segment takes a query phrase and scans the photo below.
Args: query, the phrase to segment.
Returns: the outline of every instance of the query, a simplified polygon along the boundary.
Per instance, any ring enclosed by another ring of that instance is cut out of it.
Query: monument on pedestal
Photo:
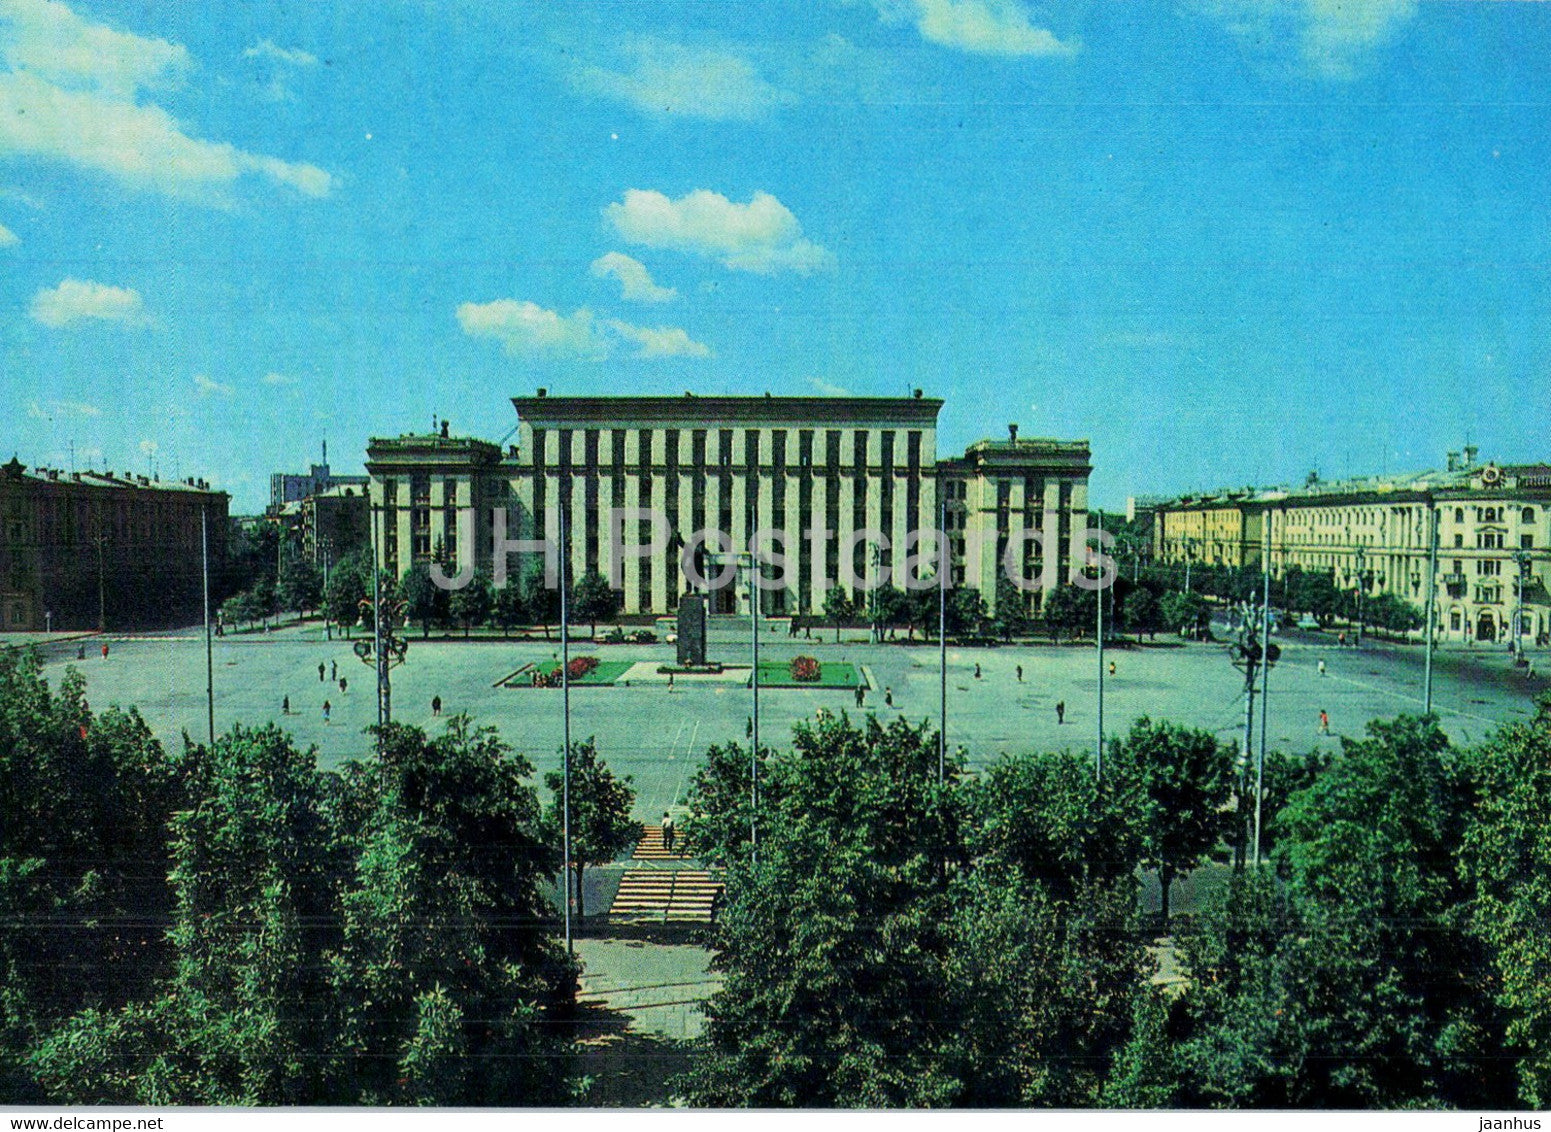
[[[685,594],[680,600],[677,616],[677,662],[680,668],[701,667],[707,665],[707,613],[705,596],[697,594]]]

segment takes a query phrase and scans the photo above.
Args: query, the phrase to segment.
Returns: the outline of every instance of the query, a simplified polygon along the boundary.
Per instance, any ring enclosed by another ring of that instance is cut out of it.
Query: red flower
[[[819,662],[811,656],[797,656],[792,659],[789,666],[791,676],[794,680],[802,682],[817,682],[821,676],[821,667]]]

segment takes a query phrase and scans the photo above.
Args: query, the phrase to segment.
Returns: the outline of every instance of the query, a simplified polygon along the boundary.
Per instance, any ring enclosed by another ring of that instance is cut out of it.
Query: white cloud
[[[199,395],[203,397],[217,394],[223,396],[231,396],[234,391],[231,385],[219,382],[203,374],[196,374],[193,379]]]
[[[87,22],[56,0],[0,0],[0,60],[8,69],[0,70],[0,152],[51,159],[108,175],[132,187],[219,204],[238,179],[255,174],[317,198],[333,188],[333,177],[319,167],[241,150],[231,144],[198,139],[161,107],[139,97],[144,91],[180,85],[194,64],[183,46],[137,36]]]
[[[771,194],[757,191],[748,204],[735,204],[720,194],[698,189],[675,201],[657,191],[630,189],[620,201],[606,206],[605,215],[621,237],[632,243],[699,254],[714,258],[730,269],[766,274],[788,269],[803,274],[833,266],[833,257],[826,249],[804,238],[797,218]]]
[[[34,400],[29,403],[28,410],[29,417],[42,420],[51,420],[57,417],[69,417],[92,418],[101,417],[101,410],[98,406],[86,402],[65,400],[48,402],[44,404]]]
[[[20,243],[20,238],[13,232],[2,224],[0,224],[0,248],[14,246]]]
[[[49,82],[74,89],[89,88],[121,98],[131,98],[140,87],[178,86],[194,63],[183,46],[119,31],[87,22],[58,0],[0,0],[0,54],[15,70],[23,70]]]
[[[844,397],[853,396],[850,390],[815,376],[807,379],[809,385],[818,393],[823,396]]]
[[[607,344],[598,332],[591,312],[583,308],[566,317],[528,301],[500,299],[482,304],[467,302],[457,307],[456,316],[464,331],[471,336],[492,338],[500,341],[508,354],[514,356],[537,356],[599,358],[606,356]]]
[[[43,325],[58,329],[82,321],[93,320],[139,326],[145,322],[142,299],[138,291],[68,278],[55,287],[41,290],[33,297],[30,310],[31,317]]]
[[[708,346],[690,338],[686,331],[677,327],[664,327],[650,328],[637,326],[617,320],[610,320],[606,325],[614,332],[637,347],[633,356],[639,358],[691,357],[700,358],[710,357],[713,353]]]
[[[1304,68],[1319,78],[1348,81],[1358,75],[1371,53],[1393,39],[1418,13],[1418,0],[1199,0],[1198,9],[1222,23],[1237,38],[1256,49],[1275,52],[1295,47]]]
[[[293,386],[299,384],[299,379],[294,377],[276,372],[270,372],[261,379],[261,383],[270,386]]]
[[[757,120],[777,107],[794,103],[797,96],[768,82],[748,59],[731,51],[686,46],[650,37],[627,48],[628,67],[616,71],[597,65],[580,66],[571,73],[571,81],[578,89],[632,104],[647,113],[719,120]]]
[[[678,293],[675,289],[659,286],[651,277],[645,266],[637,260],[625,254],[611,251],[593,262],[590,269],[595,277],[614,277],[621,283],[623,300],[660,303],[674,299]]]
[[[913,0],[910,6],[916,27],[925,40],[938,45],[977,54],[1008,56],[1046,56],[1074,54],[1078,49],[1075,42],[1061,40],[1048,30],[1034,26],[1028,13],[1017,0]]]
[[[313,67],[319,63],[317,57],[302,49],[289,49],[280,47],[271,40],[266,38],[244,50],[243,57],[253,59],[265,59],[298,67]]]

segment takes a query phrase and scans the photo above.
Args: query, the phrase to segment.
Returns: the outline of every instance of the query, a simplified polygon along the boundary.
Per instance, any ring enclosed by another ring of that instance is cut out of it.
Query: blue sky
[[[1502,462],[1549,457],[1551,4],[1513,0],[1197,0],[1034,4],[1016,0],[771,0],[753,5],[657,0],[508,4],[421,0],[328,3],[0,0],[0,405],[13,426],[3,440],[28,463],[101,467],[210,477],[246,512],[266,503],[268,472],[306,466],[326,434],[337,470],[358,471],[367,436],[427,428],[435,412],[462,431],[498,440],[515,422],[507,397],[543,385],[560,392],[903,393],[916,385],[945,398],[940,452],[1020,423],[1023,434],[1090,438],[1101,505],[1145,493],[1433,466],[1468,437]]]

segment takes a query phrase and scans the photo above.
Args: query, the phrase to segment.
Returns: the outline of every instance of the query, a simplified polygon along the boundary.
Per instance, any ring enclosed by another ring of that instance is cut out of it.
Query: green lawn
[[[761,661],[759,667],[761,688],[792,688],[796,689],[821,688],[853,688],[862,683],[862,676],[858,668],[849,662],[839,661],[821,661],[821,670],[819,680],[800,682],[792,679],[789,661]]]
[[[570,683],[573,687],[587,685],[611,685],[633,666],[634,661],[622,660],[600,660],[596,668],[584,676],[572,679]],[[529,672],[524,672],[512,679],[510,687],[528,687]],[[537,666],[541,671],[550,669],[556,666],[554,662],[542,662]]]

